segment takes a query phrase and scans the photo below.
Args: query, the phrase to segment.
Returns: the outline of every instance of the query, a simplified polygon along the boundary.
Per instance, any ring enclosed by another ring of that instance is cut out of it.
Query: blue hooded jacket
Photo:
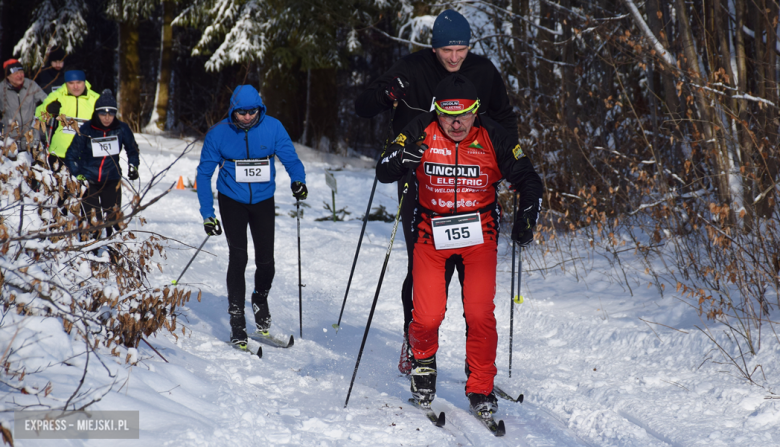
[[[231,97],[228,117],[215,125],[207,133],[201,153],[196,179],[198,186],[197,192],[200,205],[200,212],[204,220],[211,217],[216,217],[213,203],[214,199],[211,186],[211,179],[215,169],[220,166],[217,183],[217,190],[228,197],[241,203],[254,204],[273,197],[275,190],[275,168],[272,156],[278,156],[290,177],[292,182],[305,182],[304,166],[298,158],[291,140],[283,126],[277,119],[266,115],[266,109],[257,90],[252,85],[239,85]],[[270,158],[271,181],[263,183],[240,183],[236,181],[235,160],[239,160]],[[241,129],[232,120],[234,110],[259,108],[259,118],[257,124],[249,129]]]

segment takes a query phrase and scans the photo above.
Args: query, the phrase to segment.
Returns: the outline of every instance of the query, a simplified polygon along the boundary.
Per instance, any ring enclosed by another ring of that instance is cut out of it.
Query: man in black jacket
[[[62,48],[56,48],[49,53],[47,57],[47,63],[40,71],[35,79],[36,83],[40,86],[47,95],[62,86],[65,81],[64,76],[65,70],[63,70],[64,65],[67,54]]]
[[[396,136],[414,118],[420,114],[433,110],[434,89],[445,78],[455,72],[470,80],[475,86],[480,102],[478,114],[490,117],[508,132],[513,141],[518,141],[516,116],[509,101],[506,88],[499,72],[488,58],[468,52],[471,34],[469,22],[458,12],[448,9],[440,14],[435,21],[432,32],[432,50],[424,49],[403,57],[387,72],[371,83],[355,102],[355,109],[358,116],[370,118],[393,107],[394,102],[398,103],[393,119],[393,132]],[[401,215],[408,256],[408,271],[402,289],[402,299],[404,310],[404,341],[398,368],[403,373],[408,375],[411,370],[411,363],[408,353],[407,331],[412,317],[412,271],[413,250],[415,238],[411,223],[414,209],[412,199],[404,202]],[[456,266],[458,270],[462,284],[462,265],[448,264],[446,274],[448,284]],[[410,190],[407,194],[411,197],[416,197],[416,191]],[[402,186],[400,181],[398,187],[400,197]]]

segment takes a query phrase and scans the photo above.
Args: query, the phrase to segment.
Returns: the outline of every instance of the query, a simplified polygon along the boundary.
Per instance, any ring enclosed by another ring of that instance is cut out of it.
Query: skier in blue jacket
[[[257,331],[268,335],[271,319],[268,303],[268,297],[275,271],[273,254],[275,210],[274,199],[276,170],[273,158],[277,155],[290,177],[293,196],[298,201],[307,197],[304,166],[298,158],[291,140],[283,126],[278,120],[266,114],[266,109],[257,90],[252,85],[239,85],[231,97],[228,117],[212,127],[206,135],[197,171],[198,197],[205,230],[208,235],[221,235],[223,225],[229,248],[229,260],[227,274],[228,304],[231,328],[231,343],[242,349],[246,349],[247,334],[244,313],[246,286],[244,276],[248,260],[246,228],[250,228],[255,250],[255,287],[251,299]],[[218,199],[222,224],[216,219],[211,184],[211,178],[218,165],[220,169],[217,181]]]
[[[88,189],[82,200],[82,207],[85,217],[89,219],[94,210],[98,222],[116,220],[116,213],[121,207],[121,187],[122,171],[119,164],[119,153],[123,147],[128,157],[128,180],[138,180],[139,150],[133,134],[129,126],[117,118],[117,103],[110,90],[104,90],[96,102],[91,120],[83,124],[79,129],[80,134],[75,136],[67,149],[64,161],[70,172],[80,180],[88,182]],[[106,237],[110,236],[114,229],[118,231],[120,226],[106,227]]]

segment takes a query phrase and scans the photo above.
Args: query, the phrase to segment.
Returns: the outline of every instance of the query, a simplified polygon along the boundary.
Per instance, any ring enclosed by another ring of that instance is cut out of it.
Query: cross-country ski
[[[282,348],[291,348],[294,344],[294,335],[284,336],[280,336],[266,332],[257,331],[248,335],[252,339],[258,341],[258,342],[267,344],[271,346]]]

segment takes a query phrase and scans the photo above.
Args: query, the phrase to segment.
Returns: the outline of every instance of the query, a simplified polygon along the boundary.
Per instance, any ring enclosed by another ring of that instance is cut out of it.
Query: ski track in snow
[[[768,446],[780,444],[778,402],[764,399],[766,392],[720,372],[726,367],[710,362],[712,345],[693,325],[702,323],[685,305],[668,294],[660,298],[656,289],[632,284],[633,295],[610,279],[615,273],[605,259],[586,259],[593,272],[580,279],[559,270],[540,273],[535,265],[524,265],[523,284],[524,304],[515,305],[512,378],[508,377],[510,254],[505,240],[500,241],[496,309],[499,337],[496,380],[510,395],[526,394],[523,405],[500,399],[498,418],[506,422],[507,436],[497,439],[469,414],[464,389],[465,324],[460,299],[450,300],[440,336],[438,393],[432,408],[446,412],[446,427],[437,429],[420,410],[407,403],[410,383],[396,369],[401,342],[402,313],[399,293],[407,266],[402,234],[399,230],[348,409],[344,402],[393,224],[369,221],[339,333],[330,326],[337,321],[360,229],[373,178],[372,162],[325,155],[298,146],[310,193],[301,223],[303,302],[303,339],[299,335],[296,220],[287,214],[295,209],[286,172],[277,160],[276,275],[269,299],[274,333],[295,335],[295,347],[286,350],[263,345],[263,359],[235,350],[226,343],[229,333],[225,280],[228,252],[224,236],[211,238],[180,282],[203,290],[201,303],[193,295],[178,321],[188,329],[187,336],[162,335],[148,340],[171,363],[165,363],[143,343],[139,346],[139,362],[135,367],[110,362],[122,387],[91,407],[95,410],[140,410],[141,440],[110,440],[112,446],[312,445],[319,446],[407,445],[412,446],[722,446],[737,445]],[[196,193],[176,190],[143,214],[148,222],[143,228],[189,244],[169,243],[162,274],[155,270],[151,280],[163,286],[177,277],[204,237]],[[185,145],[180,141],[141,134],[142,181],[173,161]],[[314,222],[315,217],[328,216],[321,204],[332,200],[323,175],[327,168],[344,168],[335,173],[338,182],[337,209],[347,206],[352,220],[345,222]],[[184,157],[165,177],[164,188],[183,176],[194,181],[198,151]],[[756,362],[762,364],[770,383],[777,383],[777,345],[760,352]],[[397,209],[396,185],[378,185],[374,203],[393,213]],[[55,384],[63,394],[78,381],[80,371],[61,371]],[[106,445],[106,441],[58,440],[60,446]],[[252,245],[246,274],[247,292],[251,294],[254,271]],[[101,368],[91,369],[92,386],[108,383]],[[686,333],[648,326],[637,317],[683,329]],[[52,441],[19,441],[17,445],[50,446]],[[460,296],[459,284],[453,280],[450,297]],[[247,324],[252,324],[251,309],[246,303]]]

